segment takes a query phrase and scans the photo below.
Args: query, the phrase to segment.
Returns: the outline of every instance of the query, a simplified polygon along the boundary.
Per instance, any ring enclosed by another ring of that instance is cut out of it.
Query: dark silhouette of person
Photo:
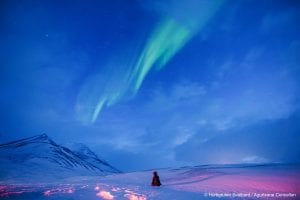
[[[160,181],[160,179],[156,171],[153,172],[152,184],[150,185],[154,186],[158,186],[162,185]]]

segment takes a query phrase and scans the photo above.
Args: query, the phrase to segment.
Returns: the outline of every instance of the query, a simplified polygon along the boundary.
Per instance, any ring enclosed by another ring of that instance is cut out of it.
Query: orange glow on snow
[[[102,198],[105,200],[113,200],[114,198],[113,194],[112,196],[111,193],[103,190],[99,192],[95,195]]]
[[[75,189],[72,187],[60,187],[62,188],[58,188],[47,190],[43,193],[45,197],[46,196],[49,196],[57,194],[71,194],[75,192]]]
[[[124,196],[129,200],[147,200],[145,199],[147,198],[142,195],[129,190],[125,190],[126,194]]]
[[[146,200],[146,198],[142,196],[137,196],[133,194],[126,194],[128,195],[124,195],[129,199],[127,200]]]

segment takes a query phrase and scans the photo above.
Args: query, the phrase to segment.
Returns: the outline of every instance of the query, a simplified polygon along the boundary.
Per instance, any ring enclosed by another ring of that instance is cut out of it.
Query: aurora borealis
[[[134,54],[132,59],[137,58],[137,60],[125,67],[125,71],[119,70],[124,73],[117,79],[108,79],[104,91],[97,93],[98,95],[87,93],[88,97],[86,97],[79,103],[90,109],[85,109],[84,113],[80,112],[80,115],[85,115],[83,121],[87,123],[93,123],[96,121],[99,114],[104,106],[109,107],[122,100],[125,95],[129,95],[134,96],[138,91],[147,75],[154,66],[155,66],[157,70],[163,68],[170,59],[202,28],[215,13],[222,3],[222,0],[214,1],[200,1],[190,0],[183,3],[189,5],[183,20],[178,20],[177,16],[180,16],[182,9],[177,9],[182,3],[170,6],[176,7],[173,13],[162,17],[157,26],[146,40],[145,45],[136,57]],[[99,77],[100,81],[96,80],[84,90],[97,90],[97,85],[101,85],[103,77]],[[85,98],[90,99],[97,99],[99,100],[87,101],[85,103]],[[199,16],[195,17],[194,12],[202,13]],[[106,76],[112,77],[112,72],[108,72]],[[117,82],[116,81],[121,83],[117,83],[117,87],[113,82]],[[129,65],[133,63],[133,67]],[[112,67],[117,68],[117,65]],[[193,6],[196,6],[197,10]],[[127,65],[124,62],[123,65]],[[112,84],[115,87],[111,87]]]
[[[158,0],[66,1],[13,1],[1,2],[0,87],[1,91],[0,106],[0,142],[45,133],[61,144],[77,142],[85,143],[114,166],[125,171],[139,170],[160,167],[208,164],[245,163],[299,162],[300,146],[299,125],[300,45],[299,14],[300,6],[297,1],[232,1],[186,0],[180,1],[170,0],[162,1]]]

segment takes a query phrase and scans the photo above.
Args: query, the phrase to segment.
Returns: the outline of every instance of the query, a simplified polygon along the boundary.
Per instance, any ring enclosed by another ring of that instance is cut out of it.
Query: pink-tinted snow
[[[251,198],[243,197],[239,199],[258,199],[251,194],[263,195],[268,194],[276,194],[291,195],[286,197],[274,197],[273,199],[300,199],[300,169],[299,165],[294,165],[290,166],[286,165],[270,165],[268,166],[240,166],[229,167],[203,166],[187,168],[157,170],[160,176],[163,185],[160,187],[150,187],[152,171],[147,171],[107,176],[108,177],[76,177],[70,180],[65,180],[61,183],[25,184],[4,184],[0,185],[0,198],[29,199],[28,195],[34,195],[40,199],[68,199],[113,200],[122,199],[129,200],[172,199],[208,199],[207,194],[236,193],[240,193],[244,195],[252,195]],[[272,199],[269,197],[259,197],[259,199]]]
[[[172,181],[168,181],[167,184],[171,187],[177,190],[181,190],[186,191],[203,193],[204,192],[241,192],[245,193],[249,192],[252,193],[256,192],[281,193],[288,193],[288,192],[300,194],[300,172],[295,171],[289,172],[282,172],[280,169],[276,170],[257,172],[252,172],[248,169],[244,169],[239,171],[235,173],[231,170],[227,173],[218,172],[218,170],[200,173],[197,175],[193,175],[189,176],[185,174],[182,175],[182,178]]]

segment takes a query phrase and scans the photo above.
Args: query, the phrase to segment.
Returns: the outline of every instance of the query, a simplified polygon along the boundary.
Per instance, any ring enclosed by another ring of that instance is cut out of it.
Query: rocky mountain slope
[[[15,141],[0,145],[0,180],[35,180],[36,178],[41,179],[56,179],[77,176],[88,176],[99,175],[101,176],[113,173],[119,173],[120,171],[110,165],[106,162],[102,160],[86,146],[82,145],[75,151],[57,144],[45,134],[43,134]]]

